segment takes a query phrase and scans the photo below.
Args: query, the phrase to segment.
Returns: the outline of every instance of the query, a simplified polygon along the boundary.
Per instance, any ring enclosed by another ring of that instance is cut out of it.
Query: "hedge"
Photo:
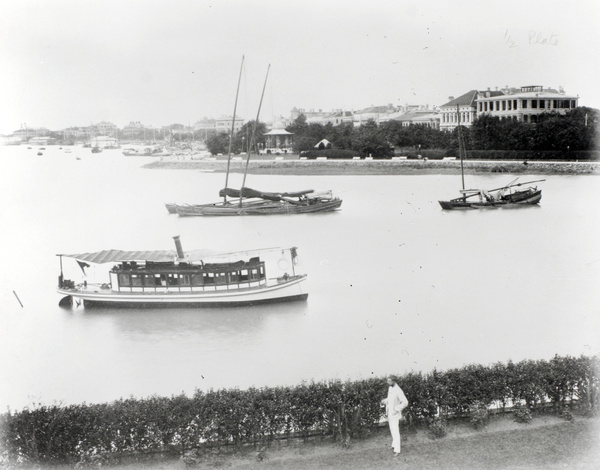
[[[280,387],[198,391],[192,396],[152,397],[144,399],[123,399],[107,404],[85,404],[65,406],[44,406],[0,415],[0,439],[5,463],[27,462],[41,464],[89,462],[96,456],[174,452],[182,455],[188,450],[216,446],[268,445],[272,441],[293,437],[328,436],[338,439],[364,436],[379,425],[384,411],[380,404],[387,392],[385,377],[356,381],[330,381],[303,383],[293,387]],[[558,412],[566,406],[575,406],[583,413],[596,413],[598,409],[599,373],[599,360],[598,356],[564,357],[556,356],[550,360],[498,363],[490,366],[472,365],[445,371],[434,370],[427,374],[412,372],[400,376],[400,383],[410,403],[406,415],[411,423],[436,424],[441,419],[469,416],[470,410],[493,407],[501,411],[510,406],[522,406],[532,409],[548,406]]]

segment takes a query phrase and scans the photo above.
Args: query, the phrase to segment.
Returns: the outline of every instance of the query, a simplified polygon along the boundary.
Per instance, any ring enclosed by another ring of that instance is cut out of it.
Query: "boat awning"
[[[70,254],[61,254],[57,256],[73,258],[79,261],[84,261],[99,264],[119,262],[136,261],[171,262],[177,258],[177,252],[173,250],[145,251],[127,251],[111,249],[97,252]],[[179,261],[191,262],[195,262],[214,257],[215,253],[209,250],[194,250],[185,252],[185,257]]]

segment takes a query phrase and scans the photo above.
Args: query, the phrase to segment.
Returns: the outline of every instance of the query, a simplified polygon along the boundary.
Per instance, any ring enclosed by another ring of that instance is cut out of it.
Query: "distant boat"
[[[59,305],[72,305],[74,299],[88,306],[142,307],[165,306],[219,307],[303,300],[307,299],[309,293],[303,292],[301,284],[306,280],[307,274],[296,274],[297,251],[295,247],[284,249],[277,248],[222,254],[211,253],[205,250],[197,250],[184,253],[178,236],[174,237],[176,251],[132,251],[110,250],[90,253],[60,254],[60,272],[57,292],[64,296]],[[91,265],[112,265],[105,283],[92,284],[85,280],[77,282],[63,277],[63,262],[65,258],[75,260],[82,270]],[[267,271],[274,267],[269,263],[274,263],[283,274],[270,278]],[[279,258],[273,262],[262,259],[269,258]]]
[[[91,152],[94,153],[100,153],[102,152],[102,148],[95,146],[96,147],[92,147]]]
[[[260,192],[249,188],[244,188],[240,191],[231,189],[219,191],[221,195],[226,194],[237,199],[211,204],[194,205],[190,204],[179,205],[175,204],[167,204],[167,210],[171,213],[175,212],[181,216],[228,216],[261,215],[294,214],[335,211],[341,206],[343,200],[332,196],[331,191],[315,193],[313,189],[291,193]]]
[[[123,151],[123,155],[128,156],[169,156],[172,154],[160,147],[147,147],[146,149],[140,150],[132,148],[124,149]]]
[[[463,156],[465,151],[461,128],[460,117],[460,113],[457,104],[458,124],[458,132],[459,154],[461,166],[462,187],[460,197],[444,201],[438,201],[442,209],[446,210],[509,207],[535,205],[540,202],[542,195],[542,191],[533,186],[521,189],[519,187],[546,180],[539,180],[523,183],[516,183],[517,179],[505,186],[489,190],[477,189],[465,189],[464,176]]]
[[[270,66],[267,71],[254,127],[250,137],[242,186],[240,190],[229,188],[228,184],[237,104],[244,57],[242,57],[242,64],[239,77],[229,142],[229,148],[225,181],[225,188],[218,193],[224,200],[219,202],[202,204],[181,204],[169,203],[165,204],[168,213],[176,213],[181,216],[235,216],[258,215],[272,215],[329,212],[339,209],[342,203],[341,199],[332,195],[331,191],[320,192],[316,193],[312,190],[276,193],[259,191],[245,187],[248,166],[254,142],[256,127],[258,123]],[[232,201],[227,199],[229,197],[238,198]]]
[[[497,188],[491,190],[471,189],[461,190],[462,196],[448,201],[438,201],[442,208],[446,210],[459,209],[470,209],[534,205],[540,202],[542,195],[542,191],[534,187],[516,190],[513,188],[545,180],[538,180],[529,182],[516,184],[509,184],[503,187]]]

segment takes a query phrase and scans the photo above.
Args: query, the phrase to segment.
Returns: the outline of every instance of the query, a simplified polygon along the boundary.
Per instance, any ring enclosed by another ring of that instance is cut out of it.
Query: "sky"
[[[567,94],[580,97],[579,105],[600,108],[600,60],[600,3],[596,0],[506,0],[502,2],[483,0],[358,0],[244,0],[0,0],[0,134],[9,134],[22,127],[44,127],[54,130],[109,121],[121,128],[133,120],[154,128],[175,123],[189,125],[205,117],[232,116],[241,69],[237,116],[269,122],[279,116],[289,117],[292,107],[308,110],[359,110],[376,104],[439,106],[469,91],[533,85],[564,89]]]

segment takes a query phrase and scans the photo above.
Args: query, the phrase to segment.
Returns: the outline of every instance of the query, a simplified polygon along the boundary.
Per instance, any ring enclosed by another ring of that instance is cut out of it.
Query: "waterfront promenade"
[[[248,173],[255,174],[322,175],[389,175],[460,174],[462,165],[459,160],[453,159],[438,160],[416,159],[376,160],[372,159],[332,160],[309,160],[299,159],[297,155],[283,157],[264,156],[252,157],[248,164]],[[471,160],[462,162],[466,174],[485,173],[496,173],[542,175],[564,174],[583,175],[589,174],[596,175],[600,174],[600,161],[588,162],[510,161]],[[186,169],[219,172],[225,172],[227,168],[227,158],[223,156],[197,159],[189,156],[174,156],[158,159],[145,165],[145,168],[156,169]],[[246,161],[239,157],[234,157],[230,163],[230,172],[243,172],[246,167]]]

